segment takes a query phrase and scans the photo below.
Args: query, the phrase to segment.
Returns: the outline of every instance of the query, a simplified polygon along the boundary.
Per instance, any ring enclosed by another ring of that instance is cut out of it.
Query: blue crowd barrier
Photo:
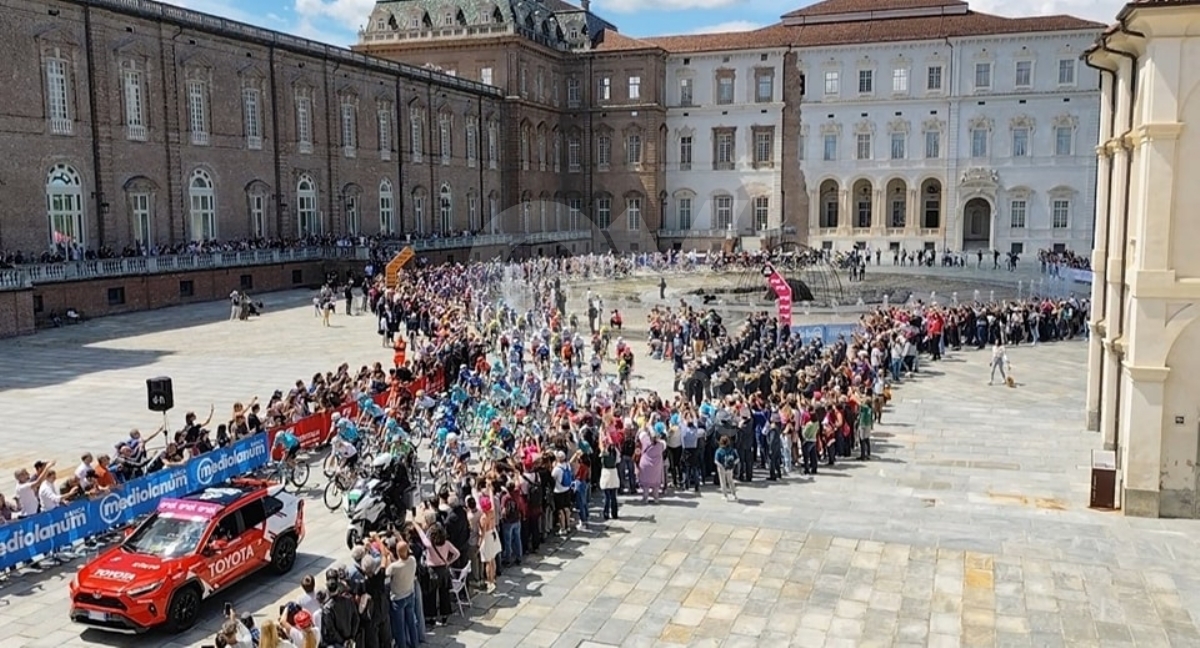
[[[792,326],[792,333],[806,342],[819,337],[825,344],[829,344],[837,340],[838,336],[844,336],[848,342],[852,335],[862,329],[858,324],[805,324]]]
[[[103,496],[80,501],[0,526],[0,569],[6,569],[50,555],[93,537],[108,533],[154,511],[160,499],[185,496],[250,473],[269,462],[270,451],[267,434],[258,434],[222,449],[215,450],[192,459],[183,466],[162,470],[125,483]]]

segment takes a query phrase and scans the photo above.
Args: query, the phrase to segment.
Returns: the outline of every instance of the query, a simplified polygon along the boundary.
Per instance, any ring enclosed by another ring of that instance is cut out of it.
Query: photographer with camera
[[[358,636],[361,622],[357,601],[345,569],[335,567],[326,571],[326,587],[329,597],[322,609],[321,648],[355,648],[355,641]]]

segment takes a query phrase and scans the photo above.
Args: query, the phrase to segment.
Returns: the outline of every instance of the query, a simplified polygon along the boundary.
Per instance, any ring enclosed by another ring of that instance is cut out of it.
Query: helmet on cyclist
[[[331,417],[331,421],[335,422],[335,423],[339,421],[342,417],[340,413],[338,412],[334,412]]]
[[[379,470],[388,467],[392,460],[392,455],[389,453],[382,453],[374,458],[371,463],[373,469]]]
[[[447,444],[454,443],[458,441],[458,435],[455,433],[450,433],[446,435],[446,440]]]

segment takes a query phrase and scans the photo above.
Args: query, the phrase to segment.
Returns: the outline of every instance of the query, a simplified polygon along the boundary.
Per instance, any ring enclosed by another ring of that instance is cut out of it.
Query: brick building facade
[[[502,122],[506,109],[500,93],[489,86],[143,0],[4,0],[0,23],[8,35],[0,49],[11,71],[0,120],[7,153],[0,161],[0,249],[39,253],[54,241],[69,238],[89,249],[168,244],[201,239],[296,238],[309,234],[444,233],[483,229],[489,196],[497,213],[504,186],[498,157],[488,160],[467,150],[467,140]],[[446,126],[454,137],[442,151],[435,120]]]

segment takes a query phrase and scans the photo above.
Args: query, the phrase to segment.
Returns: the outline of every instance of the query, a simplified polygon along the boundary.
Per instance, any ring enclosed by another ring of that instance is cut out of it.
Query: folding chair
[[[450,569],[452,578],[451,583],[451,591],[455,598],[459,614],[465,618],[465,613],[463,607],[464,598],[468,607],[473,607],[472,605],[469,584],[469,578],[471,571],[471,563],[468,561],[462,569]]]

